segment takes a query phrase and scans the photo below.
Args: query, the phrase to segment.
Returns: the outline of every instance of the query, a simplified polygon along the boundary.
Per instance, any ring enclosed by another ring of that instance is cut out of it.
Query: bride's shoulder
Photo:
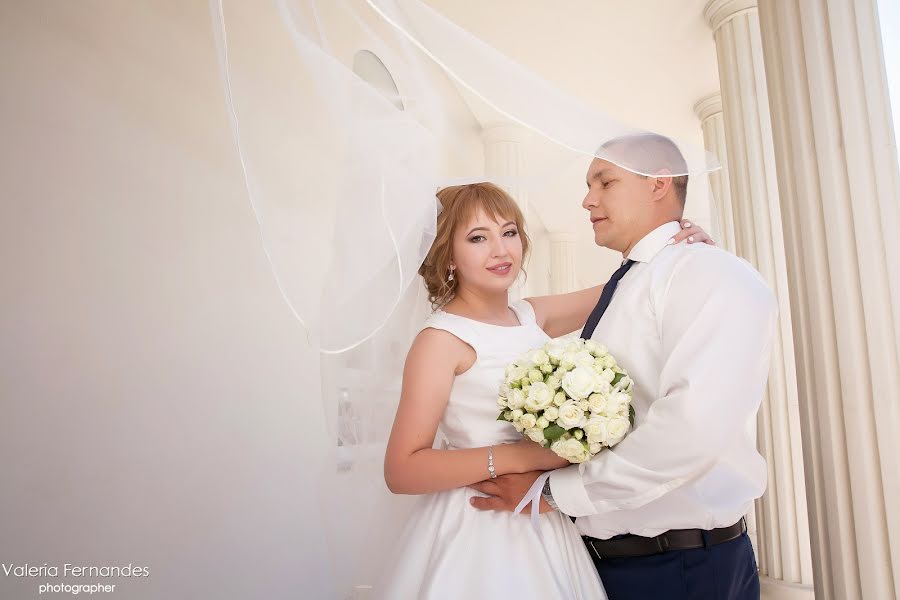
[[[427,318],[420,329],[412,345],[430,350],[449,351],[474,347],[474,335],[469,324],[464,319],[454,318],[456,316],[437,310]]]
[[[458,374],[468,369],[477,360],[477,353],[466,335],[453,328],[441,326],[437,319],[428,319],[414,340],[407,356],[407,364],[424,365],[430,368],[444,364],[452,368]]]

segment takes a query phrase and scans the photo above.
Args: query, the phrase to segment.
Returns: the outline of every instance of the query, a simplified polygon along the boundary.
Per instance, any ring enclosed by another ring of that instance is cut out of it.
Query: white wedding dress
[[[471,506],[468,499],[480,493],[470,488],[459,488],[422,496],[412,511],[395,547],[390,566],[382,574],[382,580],[374,589],[376,597],[393,600],[486,598],[547,599],[607,599],[587,549],[570,519],[555,511],[539,515],[541,537],[530,522],[530,506],[518,515],[509,512],[481,511]],[[478,357],[470,369],[455,379],[440,427],[447,448],[479,447],[518,441],[521,437],[509,423],[497,421],[496,395],[506,366],[521,353],[544,344],[550,338],[538,327],[531,304],[521,299],[510,306],[519,318],[520,326],[497,326],[438,311],[429,316],[423,327],[446,330],[472,346]]]

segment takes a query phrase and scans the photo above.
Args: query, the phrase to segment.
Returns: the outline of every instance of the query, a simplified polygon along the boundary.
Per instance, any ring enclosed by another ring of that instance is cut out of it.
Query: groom
[[[712,245],[667,243],[679,230],[689,177],[667,175],[687,172],[680,150],[666,137],[651,135],[620,137],[604,145],[602,155],[615,160],[593,159],[587,174],[588,191],[582,206],[589,211],[596,244],[621,252],[625,260],[608,283],[581,336],[605,344],[635,382],[633,404],[636,413],[635,428],[620,444],[584,463],[553,471],[543,491],[542,511],[557,509],[575,520],[611,600],[661,598],[758,600],[760,591],[756,564],[743,516],[766,488],[766,463],[756,450],[756,417],[766,382],[778,307],[771,289],[748,263]],[[494,497],[477,499],[476,507],[488,510],[512,510],[540,473],[505,475],[478,487]],[[653,156],[655,177],[642,176],[618,166],[637,156]]]

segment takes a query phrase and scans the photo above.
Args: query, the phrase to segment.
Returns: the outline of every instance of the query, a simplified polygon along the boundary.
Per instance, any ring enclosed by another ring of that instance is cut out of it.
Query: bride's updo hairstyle
[[[475,216],[479,209],[498,222],[512,221],[516,224],[522,244],[522,253],[523,265],[529,249],[530,241],[526,233],[523,214],[512,197],[495,184],[485,182],[446,187],[438,191],[437,196],[442,208],[437,220],[437,227],[435,240],[418,272],[423,277],[433,309],[441,308],[455,296],[458,286],[458,277],[449,280],[453,238],[458,226],[464,226]]]

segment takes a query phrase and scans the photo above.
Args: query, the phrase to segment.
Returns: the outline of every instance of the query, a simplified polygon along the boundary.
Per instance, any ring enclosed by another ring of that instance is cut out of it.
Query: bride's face
[[[460,286],[493,291],[507,291],[516,279],[521,268],[523,249],[516,223],[503,218],[496,220],[479,210],[469,222],[457,228],[453,238],[452,261]]]

